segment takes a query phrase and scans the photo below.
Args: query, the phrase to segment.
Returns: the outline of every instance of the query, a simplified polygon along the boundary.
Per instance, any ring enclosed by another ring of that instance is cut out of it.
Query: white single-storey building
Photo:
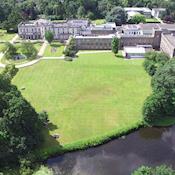
[[[146,51],[146,49],[145,48],[140,46],[141,47],[135,46],[137,47],[128,46],[126,47],[124,47],[123,52],[123,56],[128,59],[137,58],[144,58]]]

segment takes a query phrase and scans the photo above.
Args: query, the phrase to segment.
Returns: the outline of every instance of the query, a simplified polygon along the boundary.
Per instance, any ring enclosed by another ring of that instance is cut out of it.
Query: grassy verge
[[[105,24],[106,22],[106,20],[104,19],[95,19],[97,20],[93,20],[92,23],[98,25]]]
[[[66,47],[62,44],[58,42],[54,42],[49,45],[47,47],[44,53],[44,57],[59,57],[63,55],[64,47]]]
[[[4,41],[2,42],[6,41],[4,42],[9,41],[12,39],[13,39],[13,37],[17,34],[13,33],[7,33],[6,30],[4,30],[0,29],[0,41]]]
[[[161,23],[155,18],[146,18],[146,23]]]

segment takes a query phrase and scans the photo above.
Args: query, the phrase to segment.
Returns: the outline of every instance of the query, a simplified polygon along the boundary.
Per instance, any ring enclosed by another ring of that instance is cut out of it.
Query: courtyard
[[[43,60],[33,66],[21,69],[12,82],[20,89],[25,88],[22,93],[31,104],[35,107],[38,112],[45,110],[48,112],[50,121],[51,121],[54,127],[50,128],[50,134],[59,134],[58,142],[63,146],[64,146],[76,143],[80,141],[85,143],[88,139],[92,139],[97,137],[101,137],[112,132],[118,133],[122,130],[127,130],[140,125],[143,120],[142,115],[142,106],[145,99],[150,93],[150,79],[142,67],[143,60],[130,60],[126,61],[119,57],[115,57],[112,53],[97,53],[93,54],[85,54],[79,55],[79,58],[72,62],[68,62],[61,60]],[[46,133],[44,148],[50,150],[55,146],[50,137]]]

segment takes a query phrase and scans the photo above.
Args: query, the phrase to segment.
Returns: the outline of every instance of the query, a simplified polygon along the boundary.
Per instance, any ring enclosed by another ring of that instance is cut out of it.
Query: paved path
[[[59,57],[42,57],[42,55],[43,55],[46,48],[48,44],[47,42],[44,42],[38,54],[39,57],[41,57],[37,59],[23,64],[17,65],[15,66],[18,68],[23,68],[31,66],[37,63],[42,60],[64,60],[65,56],[64,55]],[[101,53],[108,53],[112,51],[108,50],[102,50],[100,51],[87,51],[81,52],[81,51],[77,53],[77,55],[86,54]],[[3,68],[5,67],[5,64],[0,63],[0,67]],[[0,53],[0,60],[1,58],[3,55],[4,54]]]
[[[14,44],[15,42],[18,38],[18,34],[16,34],[10,42],[10,43]]]
[[[156,17],[156,18],[161,24],[165,24],[164,23],[160,18]]]
[[[38,53],[38,57],[42,57],[44,54],[46,48],[48,44],[48,42],[46,40],[42,45]]]
[[[37,59],[23,64],[17,65],[14,67],[19,68],[23,68],[31,66],[39,62],[41,59]]]
[[[40,59],[45,60],[57,60],[55,59],[61,60],[65,58],[64,54],[63,56],[57,57],[43,57]]]
[[[9,42],[13,44],[17,39],[18,38],[18,34],[17,34],[12,38],[13,39]],[[0,52],[0,62],[1,62],[2,57],[3,59],[4,54],[5,53]],[[4,68],[5,66],[5,64],[0,63],[0,68],[1,67]]]
[[[88,54],[101,53],[108,53],[113,51],[110,50],[103,50],[99,51],[82,51],[84,52],[80,51],[76,54],[78,55],[83,54]]]

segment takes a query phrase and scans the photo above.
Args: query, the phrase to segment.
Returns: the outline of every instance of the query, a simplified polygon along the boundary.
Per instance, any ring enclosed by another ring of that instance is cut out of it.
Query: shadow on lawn
[[[58,127],[58,126],[52,123],[49,123],[47,127],[49,131],[53,131],[59,128]]]
[[[42,131],[44,138],[43,143],[40,148],[36,151],[35,155],[37,154],[40,161],[45,161],[49,158],[59,154],[63,152],[63,147],[60,143],[59,140],[60,136],[59,133],[55,133],[53,134],[49,132],[52,131],[53,131],[58,128],[57,126],[51,123],[49,123],[47,127],[44,127]]]

